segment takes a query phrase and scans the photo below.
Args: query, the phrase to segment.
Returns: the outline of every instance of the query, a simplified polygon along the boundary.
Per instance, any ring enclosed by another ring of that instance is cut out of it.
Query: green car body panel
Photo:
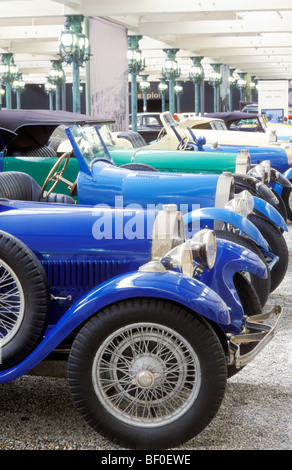
[[[177,151],[134,149],[115,149],[111,148],[109,151],[116,165],[119,166],[130,163],[140,163],[149,165],[161,171],[174,172],[206,173],[213,174],[220,174],[225,171],[236,173],[237,154],[223,153],[219,155],[214,152]]]

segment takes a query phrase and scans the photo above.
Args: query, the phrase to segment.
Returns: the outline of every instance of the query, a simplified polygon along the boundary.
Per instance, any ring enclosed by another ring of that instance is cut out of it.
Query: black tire
[[[257,247],[252,241],[245,238],[235,233],[227,231],[221,230],[216,230],[215,232],[217,238],[227,240],[236,243],[245,248],[247,248],[259,256],[260,259],[267,265],[264,257],[260,251]],[[271,291],[271,278],[269,270],[267,266],[268,275],[267,279],[263,279],[251,273],[248,273],[251,283],[255,290],[259,298],[261,305],[264,306],[267,301],[269,295]]]
[[[70,389],[75,403],[81,414],[92,427],[106,438],[120,446],[135,449],[158,449],[174,447],[190,439],[203,430],[212,420],[219,408],[225,393],[227,370],[225,356],[220,342],[212,329],[204,320],[173,304],[159,300],[146,298],[124,301],[103,310],[88,321],[78,334],[73,344],[68,363],[68,374]],[[116,403],[115,394],[120,395]]]
[[[12,154],[14,156],[23,156],[30,157],[28,156],[34,157],[53,158],[57,158],[57,154],[55,150],[49,146],[43,146],[39,147],[35,147],[26,149],[18,150],[13,151]]]
[[[292,189],[290,188],[283,188],[282,194],[282,198],[284,202],[286,208],[287,214],[287,219],[290,221],[292,221]]]
[[[254,315],[260,314],[262,311],[262,307],[258,295],[253,287],[240,273],[236,273],[234,277],[234,284],[241,302],[244,312],[247,317],[251,317]],[[242,343],[240,346],[240,353],[245,354],[251,351],[257,344],[255,341],[251,343]],[[239,372],[242,368],[238,368],[231,364],[228,368],[228,378],[233,376]]]
[[[14,237],[4,232],[0,232],[0,345],[2,360],[0,366],[0,370],[4,370],[13,366],[21,361],[31,353],[42,338],[48,320],[49,289],[46,277],[43,269],[40,263],[33,253],[20,241]]]
[[[277,199],[278,200],[278,204],[274,205],[273,207],[278,211],[285,221],[286,222],[288,217],[287,208],[286,209],[286,204],[283,199],[275,190],[271,188],[272,191],[274,195]],[[286,189],[285,187],[284,189]]]
[[[287,245],[283,235],[278,227],[277,227],[270,221],[258,216],[254,214],[250,214],[248,218],[259,230],[267,242],[271,253],[279,257],[279,261],[275,264],[271,271],[271,292],[275,290],[280,284],[284,278],[288,268],[289,254]]]
[[[152,171],[156,172],[159,170],[147,164],[139,163],[129,163],[127,164],[121,165],[120,168],[125,168],[130,170],[139,171]]]

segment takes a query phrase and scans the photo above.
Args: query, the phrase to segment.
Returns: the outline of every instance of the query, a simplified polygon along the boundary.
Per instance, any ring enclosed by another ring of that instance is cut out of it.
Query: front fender
[[[227,224],[231,224],[247,235],[252,239],[259,245],[267,251],[269,251],[268,245],[266,241],[256,226],[247,219],[240,215],[235,212],[222,208],[214,208],[210,207],[196,210],[188,213],[183,216],[184,223],[186,227],[191,223],[200,221],[202,228],[207,225],[210,229],[214,228],[214,221],[220,221]],[[188,234],[189,231],[186,228],[186,233]]]
[[[235,273],[242,271],[248,272],[262,278],[267,278],[267,268],[264,262],[253,252],[233,242],[220,239],[217,239],[217,249],[216,262],[213,268],[209,271],[205,270],[200,278],[204,283],[210,287],[216,292],[220,292],[220,296],[228,306],[230,310],[231,324],[233,329],[238,332],[241,330],[245,313],[244,311],[234,284],[234,277]]]
[[[254,202],[254,209],[256,210],[262,214],[266,217],[272,222],[280,228],[285,231],[289,231],[285,221],[281,215],[273,206],[262,199],[257,197],[253,196]]]
[[[283,189],[283,185],[278,185],[280,184],[275,183],[273,188],[277,193],[278,195],[282,196]],[[292,178],[292,167],[291,167],[286,170],[286,171],[282,173],[284,177],[285,177],[290,181]]]
[[[123,300],[138,297],[148,297],[167,300],[174,302],[222,326],[223,329],[227,329],[230,322],[229,310],[223,300],[212,290],[200,281],[171,271],[163,273],[137,272],[117,276],[93,289],[73,304],[58,322],[48,331],[40,344],[23,362],[8,370],[0,372],[0,384],[13,380],[27,373],[35,367],[49,354],[74,330],[95,313],[112,304]]]

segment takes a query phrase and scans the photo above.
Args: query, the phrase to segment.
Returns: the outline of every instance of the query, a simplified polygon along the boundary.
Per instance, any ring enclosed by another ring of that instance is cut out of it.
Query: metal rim
[[[187,340],[175,331],[163,325],[152,323],[135,323],[116,330],[104,341],[98,349],[95,356],[92,369],[92,376],[95,393],[106,410],[119,420],[132,425],[151,428],[168,424],[178,419],[188,411],[197,398],[201,385],[201,370],[199,360],[194,350]]]
[[[12,340],[12,339],[17,333],[22,323],[24,315],[25,308],[24,293],[20,282],[14,271],[2,260],[0,260],[0,347],[2,347]]]

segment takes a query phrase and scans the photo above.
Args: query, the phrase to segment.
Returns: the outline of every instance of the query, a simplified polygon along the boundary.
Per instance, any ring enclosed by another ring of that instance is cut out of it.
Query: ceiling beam
[[[292,34],[290,32],[283,34],[268,35],[238,36],[212,37],[210,36],[202,38],[202,37],[194,35],[190,37],[180,37],[176,39],[177,47],[191,49],[201,45],[204,50],[210,49],[237,48],[241,47],[246,48],[279,47],[290,47],[292,42]]]
[[[196,21],[185,21],[181,22],[177,21],[159,22],[145,22],[141,21],[139,25],[139,33],[146,36],[165,35],[178,35],[182,36],[187,35],[200,35],[209,36],[213,34],[221,34],[225,36],[239,34],[253,33],[255,34],[264,33],[291,32],[291,21],[279,19],[270,21],[266,20],[240,20]]]
[[[149,14],[154,15],[166,14],[170,13],[177,14],[213,14],[214,12],[225,13],[231,12],[232,13],[254,11],[274,11],[275,9],[284,11],[291,10],[291,4],[290,0],[278,0],[276,6],[274,1],[270,0],[246,0],[239,5],[233,0],[179,0],[149,0],[146,3],[145,0],[128,0],[124,1],[118,0],[110,0],[106,2],[101,0],[82,0],[80,7],[80,11],[89,16],[121,16],[130,15],[141,16]],[[71,1],[63,2],[57,0],[57,3],[61,3],[70,6],[70,3],[76,3]]]

